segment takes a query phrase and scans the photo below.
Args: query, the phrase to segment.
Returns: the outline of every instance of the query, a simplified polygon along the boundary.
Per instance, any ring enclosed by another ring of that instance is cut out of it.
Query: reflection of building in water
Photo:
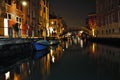
[[[94,56],[97,61],[97,63],[99,66],[100,68],[100,66],[103,67],[103,65],[107,67],[108,71],[110,68],[110,71],[114,70],[115,68],[119,74],[120,72],[120,48],[110,46],[97,44],[93,43],[91,47],[90,48],[90,52],[91,54],[89,55],[94,55]]]
[[[7,70],[8,72],[2,74],[4,75],[0,75],[0,80],[39,80],[37,79],[43,80],[47,80],[48,77],[50,73],[50,64],[53,57],[51,57],[51,54],[49,53],[45,55],[39,59],[32,60],[31,58],[29,59],[22,60],[21,62],[21,59],[19,63],[18,61],[16,65],[16,62],[13,66],[12,64],[13,69],[10,69],[9,72],[7,68]],[[54,45],[55,48],[50,48],[53,49],[52,54],[52,56],[54,56],[54,62],[56,62],[62,57],[63,53],[62,47],[59,45],[55,47]]]
[[[5,68],[5,70],[7,69],[7,72],[1,75],[0,76],[0,80],[26,80],[28,76],[29,78],[30,76],[28,75],[32,73],[31,72],[29,62],[25,62],[27,61],[23,62],[17,62],[17,64],[9,65],[11,66],[7,67],[6,68],[4,66],[3,70]]]
[[[70,41],[64,41],[60,43],[60,45],[63,51],[68,48],[69,48],[70,43],[68,42]]]
[[[102,56],[106,58],[107,59],[111,60],[115,62],[119,62],[120,64],[120,48],[117,48],[103,45],[97,45],[96,48],[97,54],[96,55]]]
[[[53,48],[56,46],[51,46],[50,53],[51,57],[51,61],[54,63],[62,57],[63,53],[63,48],[59,45],[58,44],[56,48]]]
[[[44,56],[40,59],[36,60],[35,61],[30,59],[28,60],[24,60],[24,62],[16,62],[18,63],[11,66],[9,66],[7,70],[9,70],[8,72],[4,73],[2,74],[4,75],[0,75],[0,80],[37,80],[38,78],[43,80],[43,79],[47,78],[48,74],[49,76],[50,70],[50,54],[48,54]],[[9,69],[10,67],[10,70]]]
[[[65,42],[61,42],[61,44],[59,44],[63,47],[63,51],[71,46],[76,45],[80,45],[81,49],[82,48],[86,47],[87,43],[87,42],[84,38],[84,40],[79,37],[75,37],[77,38],[70,38],[66,41]]]

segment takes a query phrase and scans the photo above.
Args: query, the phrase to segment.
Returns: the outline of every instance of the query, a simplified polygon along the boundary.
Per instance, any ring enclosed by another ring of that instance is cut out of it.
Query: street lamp
[[[27,8],[25,8],[25,13],[27,17],[26,16],[27,23],[27,27],[28,29],[26,31],[26,37],[29,37],[29,33],[30,25],[30,0],[24,0],[21,2],[23,6],[27,6]],[[28,18],[29,16],[29,20]]]
[[[26,1],[22,1],[22,5],[25,6],[27,5],[27,2]]]
[[[52,21],[51,23],[53,26],[54,22],[54,21]]]

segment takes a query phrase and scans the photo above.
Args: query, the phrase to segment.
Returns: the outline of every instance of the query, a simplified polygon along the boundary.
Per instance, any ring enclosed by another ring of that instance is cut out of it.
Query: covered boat
[[[35,51],[38,51],[43,50],[48,48],[48,46],[35,42],[32,42],[33,47]]]

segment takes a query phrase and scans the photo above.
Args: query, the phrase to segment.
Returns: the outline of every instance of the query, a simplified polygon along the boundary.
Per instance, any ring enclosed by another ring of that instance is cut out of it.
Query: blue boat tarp
[[[32,44],[34,48],[34,50],[38,51],[43,50],[48,48],[48,46],[44,45],[34,42]]]
[[[50,41],[44,40],[40,40],[36,41],[37,43],[48,46],[52,45],[56,45],[60,42],[59,41],[54,39],[55,40],[48,40]]]
[[[44,45],[50,46],[48,45],[50,45],[48,41],[46,40],[38,40],[37,43]]]

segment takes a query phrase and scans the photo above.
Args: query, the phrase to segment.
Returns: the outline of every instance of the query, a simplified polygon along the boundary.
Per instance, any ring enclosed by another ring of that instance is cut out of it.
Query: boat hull
[[[35,51],[38,51],[43,50],[48,48],[48,46],[44,45],[34,42],[32,44]]]
[[[48,49],[43,50],[34,52],[32,57],[33,57],[34,60],[36,60],[42,57],[51,51]]]

